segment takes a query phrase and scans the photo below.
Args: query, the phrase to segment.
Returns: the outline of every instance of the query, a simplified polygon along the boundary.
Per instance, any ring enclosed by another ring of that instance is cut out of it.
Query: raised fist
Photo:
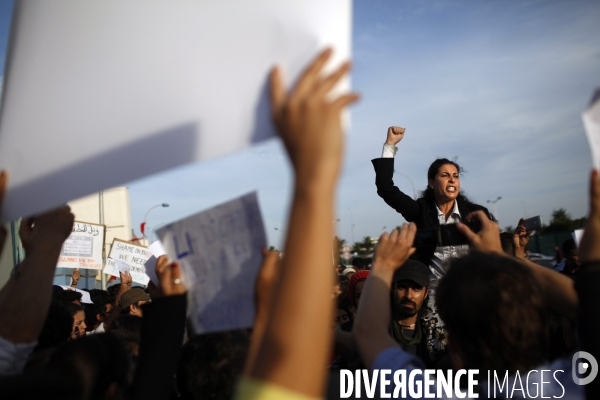
[[[388,128],[387,135],[386,144],[392,145],[394,146],[402,140],[406,129],[398,126],[392,126]]]

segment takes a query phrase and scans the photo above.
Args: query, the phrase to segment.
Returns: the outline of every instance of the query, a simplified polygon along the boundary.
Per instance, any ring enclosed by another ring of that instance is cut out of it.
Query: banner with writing
[[[124,269],[122,266],[124,262],[129,265],[133,282],[147,285],[149,278],[145,272],[145,264],[152,254],[146,247],[134,244],[118,239],[114,239],[104,270],[104,273],[119,277],[119,271]]]
[[[177,260],[181,266],[191,305],[191,318],[196,334],[250,327],[254,319],[254,283],[263,258],[262,249],[266,247],[266,237],[256,192],[244,196],[163,227],[156,232],[171,260]]]
[[[68,268],[89,269],[102,270],[102,254],[105,235],[105,226],[90,223],[75,221],[73,227],[71,235],[65,240],[58,261],[57,268]]]

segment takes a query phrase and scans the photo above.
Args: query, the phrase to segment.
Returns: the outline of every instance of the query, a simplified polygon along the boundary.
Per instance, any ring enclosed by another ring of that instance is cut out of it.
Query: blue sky
[[[483,205],[499,196],[497,211],[501,226],[514,225],[522,215],[540,215],[548,222],[553,209],[564,208],[575,218],[587,214],[587,177],[592,164],[580,114],[586,107],[595,88],[600,86],[600,1],[425,1],[363,0],[354,2],[353,33],[353,87],[362,94],[362,100],[352,108],[350,129],[347,135],[345,162],[337,199],[337,229],[340,236],[351,242],[367,236],[375,236],[402,223],[404,219],[377,197],[370,160],[380,156],[388,125],[399,125],[408,128],[396,157],[396,170],[411,177],[418,191],[425,187],[427,166],[437,157],[456,158],[467,171],[461,186],[473,200]],[[171,207],[152,210],[147,221],[150,228],[179,219],[251,191],[258,190],[269,243],[281,247],[285,229],[291,184],[290,169],[280,142],[276,139],[231,156],[184,167],[130,183],[132,222],[137,229],[147,210],[155,204],[167,202]],[[0,1],[0,57],[4,59],[11,1]],[[403,191],[412,192],[409,180],[399,174],[394,180]]]

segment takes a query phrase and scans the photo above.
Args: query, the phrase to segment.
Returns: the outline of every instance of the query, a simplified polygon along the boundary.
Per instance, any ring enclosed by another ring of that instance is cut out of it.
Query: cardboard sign
[[[119,272],[124,270],[124,263],[130,267],[130,273],[134,282],[147,285],[149,278],[146,274],[144,265],[151,256],[151,254],[146,247],[131,243],[118,239],[114,239],[104,271],[107,274],[119,277]]]
[[[118,0],[88,1],[56,0],[50,1],[20,0],[15,3],[5,69],[0,127],[0,169],[6,170],[10,176],[1,219],[8,221],[60,205],[70,200],[190,162],[212,158],[230,153],[273,136],[268,90],[268,74],[276,63],[283,68],[287,82],[293,82],[320,50],[329,45],[335,49],[329,69],[334,69],[351,55],[351,0],[224,1],[204,0]],[[345,80],[337,89],[346,90],[350,80]]]
[[[58,261],[57,268],[67,268],[90,269],[101,270],[103,263],[103,248],[105,236],[105,226],[90,223],[75,221],[73,227],[71,235],[64,242]]]
[[[170,258],[179,261],[187,288],[191,306],[191,319],[196,333],[202,333],[250,327],[254,320],[254,283],[263,259],[262,249],[266,247],[266,237],[256,194],[255,192],[160,228],[157,233]]]

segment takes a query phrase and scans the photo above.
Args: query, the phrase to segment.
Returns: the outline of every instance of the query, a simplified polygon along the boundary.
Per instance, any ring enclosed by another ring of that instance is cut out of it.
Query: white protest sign
[[[161,256],[167,254],[165,249],[160,241],[155,241],[147,248],[153,255],[146,261],[145,266],[146,273],[152,282],[159,288],[159,281],[155,270],[157,259]]]
[[[101,270],[103,261],[103,248],[105,236],[105,226],[90,223],[75,221],[70,235],[65,241],[62,247],[57,266],[57,268],[72,268]]]
[[[1,219],[6,221],[54,207],[76,198],[190,162],[221,156],[273,136],[268,91],[268,74],[276,63],[283,68],[287,82],[293,82],[320,50],[327,46],[334,47],[331,70],[350,57],[351,41],[351,0],[224,1],[204,0],[114,0],[92,1],[56,0],[50,1],[20,0],[15,3],[4,77],[5,81],[0,122],[0,169],[7,170],[10,176]],[[346,79],[337,89],[343,90],[350,85]]]
[[[252,326],[254,319],[254,283],[263,258],[262,249],[266,247],[266,237],[256,194],[255,192],[160,228],[157,233],[170,258],[179,262],[181,266],[191,305],[191,319],[196,333],[202,333],[243,328]]]
[[[118,239],[114,239],[104,270],[104,273],[119,277],[119,271],[124,269],[123,263],[127,264],[130,268],[130,272],[133,281],[145,285],[147,285],[149,278],[146,274],[144,265],[151,256],[151,254],[146,247],[134,244]]]
[[[121,260],[116,260],[112,259],[117,266],[119,272],[122,273],[127,272],[131,273],[131,267],[128,263]]]
[[[582,115],[584,125],[587,137],[591,150],[594,168],[600,170],[600,89],[597,89],[587,110]]]

